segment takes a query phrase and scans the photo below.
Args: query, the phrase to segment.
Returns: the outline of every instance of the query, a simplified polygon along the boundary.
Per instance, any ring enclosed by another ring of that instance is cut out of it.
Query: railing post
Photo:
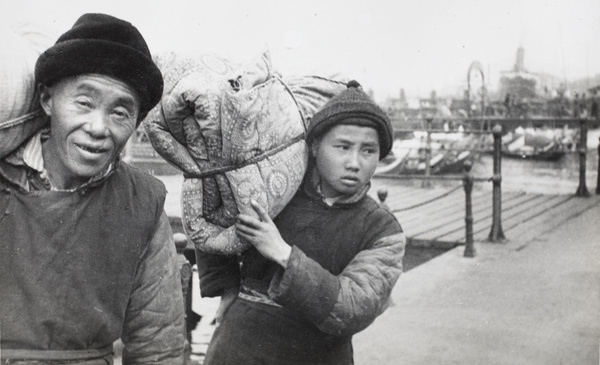
[[[501,157],[502,143],[501,139],[502,133],[502,128],[499,124],[493,127],[494,147],[493,172],[492,183],[493,181],[493,212],[492,225],[488,240],[494,242],[506,240],[502,229],[501,218],[501,182],[502,178],[501,171]]]
[[[472,164],[471,161],[466,161],[464,165],[465,171],[463,179],[463,185],[465,192],[465,221],[466,239],[465,244],[464,257],[476,257],[476,252],[473,240],[473,225],[472,204],[472,200],[473,178],[471,171]]]
[[[430,187],[431,185],[429,178],[431,174],[431,169],[430,165],[432,148],[431,147],[431,136],[432,122],[432,118],[426,118],[426,128],[427,132],[425,153],[425,178],[422,183],[422,187]]]
[[[597,175],[597,179],[596,194],[599,195],[600,193],[600,138],[599,136],[599,141],[597,149],[598,155],[597,153],[598,159],[598,164]]]
[[[180,272],[180,276],[184,301],[185,319],[185,336],[186,340],[185,357],[185,364],[189,364],[191,352],[191,331],[188,324],[192,311],[192,268],[190,263],[184,255],[183,252],[187,246],[188,240],[186,235],[182,233],[175,233],[173,236],[175,243],[177,254],[177,262]]]
[[[585,118],[580,118],[580,138],[578,152],[579,150],[579,185],[575,195],[579,197],[589,197],[590,195],[586,185],[586,172],[587,138],[587,124]]]

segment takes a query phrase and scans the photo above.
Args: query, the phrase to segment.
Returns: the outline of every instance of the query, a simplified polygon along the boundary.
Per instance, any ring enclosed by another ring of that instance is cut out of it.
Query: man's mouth
[[[108,149],[101,146],[97,146],[83,145],[75,143],[75,145],[79,148],[83,150],[91,153],[98,154],[104,153],[108,151]]]
[[[359,179],[353,176],[345,176],[341,178],[342,181],[350,183],[356,183],[360,180]]]

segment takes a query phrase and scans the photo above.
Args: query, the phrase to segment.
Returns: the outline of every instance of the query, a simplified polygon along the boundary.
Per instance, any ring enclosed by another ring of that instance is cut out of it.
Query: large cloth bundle
[[[0,158],[11,152],[30,136],[42,127],[46,120],[40,109],[35,85],[34,74],[35,64],[39,55],[53,43],[53,38],[47,30],[31,25],[24,25],[17,28],[1,25],[0,30],[0,87]]]
[[[143,122],[144,128],[153,146],[160,155],[183,172],[185,177],[182,188],[182,219],[185,232],[198,249],[211,253],[236,254],[246,249],[249,245],[237,237],[233,226],[239,213],[257,216],[249,203],[252,199],[267,209],[271,217],[275,217],[285,206],[297,191],[306,170],[308,150],[303,137],[312,115],[332,97],[346,88],[345,83],[320,77],[308,76],[285,80],[273,72],[269,53],[265,52],[251,64],[240,66],[216,55],[163,53],[155,56],[155,61],[163,73],[165,88],[161,102],[151,111]]]

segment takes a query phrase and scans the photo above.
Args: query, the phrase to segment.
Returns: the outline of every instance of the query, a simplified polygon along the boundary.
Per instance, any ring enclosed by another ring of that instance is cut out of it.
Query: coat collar
[[[305,192],[311,199],[318,200],[329,206],[338,207],[348,206],[356,203],[362,200],[367,194],[371,186],[371,182],[368,183],[358,191],[356,193],[349,195],[343,195],[336,199],[332,204],[328,203],[320,191],[320,176],[315,166],[311,166],[306,174],[303,186]]]

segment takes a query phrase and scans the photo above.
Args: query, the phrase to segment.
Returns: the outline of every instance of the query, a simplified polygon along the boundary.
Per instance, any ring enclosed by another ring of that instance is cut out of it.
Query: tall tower
[[[516,62],[514,66],[514,71],[517,72],[523,72],[525,71],[524,62],[524,49],[523,47],[519,47],[517,51]]]

